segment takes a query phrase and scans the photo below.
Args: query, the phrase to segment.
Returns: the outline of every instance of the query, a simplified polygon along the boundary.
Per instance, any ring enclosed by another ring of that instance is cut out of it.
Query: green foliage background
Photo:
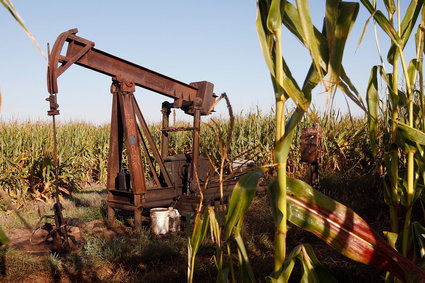
[[[0,126],[0,187],[7,191],[13,200],[23,204],[25,200],[37,198],[44,199],[50,197],[53,191],[52,184],[54,179],[52,127],[50,123],[42,122],[28,122],[24,123],[12,122],[2,122]],[[78,190],[94,184],[103,184],[106,180],[106,172],[109,144],[109,125],[97,126],[86,123],[69,122],[58,125],[58,146],[60,162],[60,187],[64,192]],[[322,170],[334,170],[346,173],[355,172],[370,172],[373,168],[373,163],[367,140],[367,134],[365,128],[366,119],[343,116],[334,113],[318,119],[324,130],[324,141],[322,162],[321,166]],[[257,165],[266,165],[272,163],[271,149],[274,142],[275,129],[273,121],[274,114],[258,111],[236,116],[231,147],[231,158],[246,159],[253,159]],[[204,155],[209,154],[214,160],[219,158],[219,153],[216,136],[227,129],[229,122],[225,118],[212,120],[202,125],[201,136],[201,151]],[[299,129],[296,135],[295,142],[292,146],[287,167],[290,175],[302,177],[307,167],[299,162]],[[170,154],[185,152],[190,149],[192,137],[189,132],[178,132],[170,134]],[[157,144],[159,144],[160,130],[160,124],[153,124],[150,129]],[[311,126],[313,121],[308,118],[302,121],[300,129]],[[183,126],[183,123],[179,123],[175,126]]]

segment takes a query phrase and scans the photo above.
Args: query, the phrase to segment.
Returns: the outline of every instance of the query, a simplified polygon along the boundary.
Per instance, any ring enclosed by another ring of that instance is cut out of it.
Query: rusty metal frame
[[[113,222],[115,218],[115,209],[121,209],[133,211],[135,224],[137,228],[141,227],[143,208],[166,205],[186,193],[180,185],[173,184],[164,160],[168,158],[169,144],[168,136],[170,132],[184,130],[193,131],[192,155],[189,173],[189,191],[193,192],[199,189],[195,181],[198,175],[201,116],[211,114],[216,101],[212,83],[204,81],[187,84],[122,59],[94,48],[95,43],[76,35],[79,30],[73,29],[59,35],[49,55],[48,76],[48,86],[50,106],[49,115],[59,115],[57,100],[58,86],[58,79],[71,65],[75,64],[101,73],[112,77],[111,91],[112,95],[112,102],[109,155],[107,172],[108,208],[108,221]],[[162,125],[161,148],[158,150],[134,96],[136,85],[174,99],[174,103],[164,102],[162,106]],[[193,126],[185,129],[169,127],[169,116],[172,108],[181,108],[185,113],[193,116]],[[128,159],[128,169],[130,173],[130,183],[129,188],[122,189],[117,186],[117,179],[123,168],[123,153],[125,149]],[[142,151],[145,155],[148,169],[155,183],[155,187],[149,187],[146,182]],[[220,194],[216,182],[205,195],[212,198]],[[66,44],[66,55],[60,55]],[[236,181],[231,181],[225,187],[230,187]],[[159,166],[159,172],[156,171],[154,161]]]
[[[51,51],[48,69],[48,90],[50,94],[54,94],[58,93],[58,88],[57,79],[61,75],[73,64],[81,66],[102,73],[111,77],[116,77],[131,81],[137,86],[142,87],[166,96],[175,100],[174,104],[174,108],[181,108],[187,113],[192,114],[191,104],[197,97],[202,99],[201,111],[203,116],[211,113],[215,100],[215,96],[213,93],[213,84],[205,81],[188,84],[179,81],[138,65],[115,56],[94,48],[95,43],[76,35],[79,29],[72,29],[59,35]],[[66,43],[68,43],[65,56],[60,54]],[[190,107],[183,107],[188,104]]]
[[[302,129],[300,139],[301,137],[301,142],[300,146],[301,156],[300,161],[303,162],[308,163],[309,173],[309,184],[316,188],[320,187],[319,186],[319,166],[321,159],[322,132],[322,130],[319,124],[315,123],[313,127],[307,128]]]

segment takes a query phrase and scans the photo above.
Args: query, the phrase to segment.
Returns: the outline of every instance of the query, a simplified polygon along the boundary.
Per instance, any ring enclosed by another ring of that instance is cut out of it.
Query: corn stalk
[[[328,75],[328,80],[326,85],[331,91],[337,87],[343,91],[362,108],[364,107],[355,88],[351,83],[341,64],[345,43],[356,18],[360,6],[356,3],[345,2],[337,0],[326,2],[326,12],[325,19],[326,25],[321,33],[312,23],[308,1],[296,1],[296,6],[286,1],[274,0],[258,0],[257,29],[265,60],[270,72],[274,89],[276,102],[276,135],[274,153],[274,161],[277,167],[277,186],[272,198],[272,204],[276,229],[275,242],[275,263],[274,270],[277,282],[283,282],[284,278],[280,275],[285,261],[287,218],[287,187],[286,166],[289,151],[297,125],[308,110],[311,103],[312,90]],[[282,55],[282,47],[281,30],[282,24],[301,41],[308,50],[312,59],[312,63],[302,87],[299,87]],[[286,118],[284,111],[285,102],[291,100],[298,106],[290,118]]]
[[[378,76],[382,77],[388,88],[388,110],[391,116],[388,134],[391,138],[386,145],[385,160],[384,164],[386,177],[385,188],[385,201],[389,205],[392,231],[393,245],[399,249],[407,257],[411,239],[412,223],[411,225],[412,210],[420,196],[424,183],[423,172],[425,160],[423,153],[423,142],[421,138],[424,134],[425,115],[424,117],[423,68],[424,38],[425,18],[423,1],[417,0],[411,0],[402,18],[400,10],[400,1],[385,1],[388,18],[384,16],[383,12],[376,9],[376,4],[366,0],[360,0],[374,19],[376,25],[379,25],[392,42],[388,52],[387,60],[393,67],[391,74],[386,73],[384,65],[376,66],[372,69],[368,93],[372,93],[368,105],[370,113],[374,113],[374,117],[369,121],[372,144],[375,143],[379,103],[377,84]],[[416,56],[408,63],[405,58],[404,50],[412,34],[419,18],[420,22],[416,32]],[[399,215],[400,205],[404,207],[405,215]],[[400,170],[404,168],[408,169],[405,173]],[[405,85],[401,86],[400,81],[404,81]],[[398,221],[403,216],[403,222]],[[406,158],[407,162],[402,161]]]

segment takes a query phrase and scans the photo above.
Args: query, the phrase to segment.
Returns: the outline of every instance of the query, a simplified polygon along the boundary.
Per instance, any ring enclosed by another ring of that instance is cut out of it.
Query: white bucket
[[[168,233],[169,229],[169,209],[167,208],[154,208],[150,210],[151,226],[151,230],[153,234],[157,235],[164,234]]]
[[[176,232],[180,231],[181,221],[181,216],[178,211],[178,210],[171,207],[169,207],[169,231],[172,232]]]

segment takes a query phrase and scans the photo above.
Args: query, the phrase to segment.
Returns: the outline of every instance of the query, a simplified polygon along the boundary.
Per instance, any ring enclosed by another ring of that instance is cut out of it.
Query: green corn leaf
[[[363,101],[360,94],[346,73],[344,68],[342,66],[340,75],[341,83],[340,81],[341,86],[340,89],[357,105],[363,110],[367,113],[367,110],[363,103]]]
[[[258,1],[258,8],[256,24],[259,37],[260,43],[266,63],[269,69],[271,75],[274,88],[277,95],[284,94],[286,98],[291,97],[297,105],[298,105],[306,111],[309,105],[308,101],[300,90],[300,89],[292,75],[284,59],[282,57],[282,64],[283,68],[282,73],[282,77],[278,79],[276,77],[277,72],[275,63],[276,45],[275,39],[273,32],[281,32],[276,30],[272,32],[270,28],[275,27],[275,23],[276,17],[280,19],[279,26],[283,23],[280,16],[281,10],[280,6],[273,2],[275,6],[271,7],[268,1]],[[269,16],[269,11],[280,15]],[[278,11],[275,10],[279,7]],[[275,9],[272,12],[271,9]]]
[[[296,0],[297,8],[299,15],[300,23],[302,28],[303,36],[305,39],[304,43],[308,49],[311,55],[312,60],[316,70],[320,75],[322,68],[326,70],[326,65],[323,65],[324,62],[321,59],[319,46],[314,33],[314,27],[312,23],[308,1]]]
[[[354,102],[362,109],[366,112],[367,112],[367,110],[363,104],[364,103],[360,100],[359,100],[357,95],[351,91],[350,87],[346,83],[344,80],[342,82],[341,80],[337,86],[340,90],[346,94],[348,98]]]
[[[283,10],[281,11],[282,17],[282,22],[284,26],[304,44],[306,40],[303,33],[300,21],[299,14],[297,9],[293,4],[289,2],[285,2],[281,7]]]
[[[216,280],[216,283],[228,283],[229,281],[229,268],[227,266],[223,265],[223,267],[217,270],[218,272]]]
[[[309,102],[309,106],[311,103],[312,95],[312,91],[320,82],[322,78],[321,78],[319,73],[315,70],[313,65],[311,65],[308,72],[303,84],[302,92],[304,93],[305,97]],[[326,75],[326,72],[323,72],[323,75]]]
[[[292,132],[295,131],[296,128],[298,124],[304,116],[305,113],[304,113],[302,109],[298,108],[297,107],[291,116],[288,120],[285,126],[285,133],[287,133],[287,134]]]
[[[325,68],[322,68],[322,73],[317,72],[312,63],[303,84],[302,91],[302,101],[296,104],[302,109],[306,110],[310,106],[311,100],[311,90],[319,84],[323,77],[327,73],[326,69],[328,60],[328,46],[326,38],[320,31],[314,27],[314,36],[318,45],[320,56],[320,65]],[[302,29],[300,18],[297,8],[293,4],[289,2],[285,2],[282,6],[283,11],[281,13],[283,16],[282,22],[288,30],[292,32],[302,43],[306,45],[307,40],[304,36]],[[291,97],[295,102],[300,101],[296,97],[292,96]],[[298,96],[300,95],[298,92]]]
[[[312,247],[308,244],[304,244],[300,254],[301,259],[300,259],[303,265],[303,275],[300,281],[306,283],[312,282],[316,282],[331,283],[338,282],[320,263],[316,256]]]
[[[420,144],[421,145],[425,145],[425,133],[417,129],[413,128],[406,124],[399,121],[394,121],[397,125],[397,126],[400,136],[409,141]]]
[[[267,19],[267,27],[271,33],[276,33],[281,31],[282,20],[281,9],[280,7],[281,3],[285,1],[277,0],[271,0],[271,3]]]
[[[330,15],[334,15],[336,13],[337,17],[334,26],[331,30],[335,33],[331,38],[332,40],[330,41],[328,30],[328,26],[326,26],[328,38],[329,58],[328,77],[330,84],[338,84],[340,79],[341,67],[344,49],[348,36],[353,26],[357,16],[359,9],[359,4],[351,2],[342,2],[335,7],[339,7],[338,8],[337,12],[334,12]],[[335,0],[331,1],[327,1],[327,5],[329,3],[332,5]],[[327,8],[327,10],[333,10],[336,8],[330,9]],[[328,21],[325,22],[328,24]]]
[[[306,283],[315,282],[332,283],[337,281],[320,263],[316,256],[312,247],[308,244],[303,244],[295,247],[288,256],[286,260],[282,273],[281,271],[278,275],[274,274],[266,279],[269,282],[288,282],[294,267],[297,261],[301,263],[303,272],[302,277],[300,282]]]
[[[292,99],[296,104],[298,106],[304,110],[305,112],[307,111],[310,104],[310,102],[301,91],[297,83],[293,77],[291,72],[284,59],[282,57],[283,67],[283,78],[282,87],[287,95],[292,98]]]
[[[244,215],[250,204],[252,200],[255,195],[258,180],[264,173],[265,169],[260,169],[253,172],[248,173],[241,178],[236,185],[232,193],[227,213],[225,219],[225,227],[224,240],[227,241],[233,233],[235,227],[239,222],[243,220]]]
[[[359,48],[363,40],[364,36],[365,35],[371,19],[373,19],[373,15],[371,15],[366,21],[363,27],[361,35],[359,39],[359,41],[357,45],[356,50]]]
[[[210,222],[211,239],[216,245],[216,253],[214,259],[216,265],[217,271],[217,277],[216,282],[228,282],[229,269],[226,263],[223,259],[223,252],[221,240],[221,229],[215,213],[214,207],[208,207],[208,210]]]
[[[410,89],[412,89],[413,90],[415,85],[417,74],[418,76],[419,68],[419,64],[417,59],[413,59],[409,62],[408,69],[408,83],[410,83]]]
[[[421,23],[415,35],[416,53],[418,56],[419,65],[422,66],[423,64],[424,43],[424,32],[423,28],[425,25],[425,9],[422,9]]]
[[[280,281],[281,282],[288,282],[292,273],[293,269],[295,266],[297,258],[297,256],[300,252],[300,250],[301,246],[296,246],[287,257],[284,264],[283,271],[277,274],[272,274],[272,276],[268,277],[267,280],[269,282],[276,283]]]
[[[292,32],[303,44],[307,46],[307,40],[308,40],[303,32],[301,20],[299,15],[298,10],[293,4],[289,2],[285,2],[282,6],[283,11],[280,13],[283,15],[282,22],[288,30]],[[329,52],[328,51],[328,45],[326,37],[317,29],[313,26],[314,31],[313,35],[317,44],[318,44],[320,59],[320,64],[323,70],[327,70]]]
[[[402,46],[402,43],[400,38],[396,31],[392,25],[380,10],[376,10],[376,7],[368,0],[360,0],[360,1],[374,18],[376,22],[391,39],[393,43],[397,46]]]
[[[417,145],[418,152],[418,154],[419,152],[418,157],[422,159],[420,160],[425,160],[425,152],[423,147],[419,145]],[[424,168],[425,167],[425,163],[423,163]],[[425,179],[424,180],[425,182]]]
[[[389,14],[393,15],[394,14],[396,10],[396,6],[394,2],[394,0],[384,0],[384,3],[387,10]]]
[[[343,205],[315,190],[305,183],[289,176],[287,180],[288,216],[289,221],[302,228],[313,233],[342,254],[356,261],[374,266],[389,271],[402,280],[412,279],[421,280],[425,280],[425,272],[412,263],[412,262],[398,253],[361,218],[349,208]]]
[[[412,31],[418,18],[420,12],[423,4],[423,0],[411,0],[411,1],[404,15],[400,28],[400,45],[403,50],[406,44],[410,37]],[[397,49],[397,45],[393,42],[387,56],[389,62],[393,62],[396,49]]]
[[[415,222],[412,225],[415,237],[414,238],[414,243],[417,247],[415,250],[419,252],[419,254],[421,261],[425,261],[425,227],[420,224],[421,223]]]
[[[377,66],[377,67],[379,71],[379,73],[382,79],[383,79],[387,86],[390,90],[390,92],[392,92],[391,75],[392,74],[389,74],[385,73],[385,72],[382,66],[380,65]]]
[[[394,232],[387,231],[383,231],[384,236],[386,240],[390,245],[390,246],[394,248],[396,247],[396,243],[398,238],[398,234]]]
[[[398,100],[398,106],[403,107],[408,104],[408,97],[406,93],[407,92],[401,91],[403,90],[398,90],[397,96]]]
[[[283,213],[278,207],[278,201],[282,198],[282,194],[277,181],[273,181],[275,182],[270,183],[268,187],[268,192],[270,197],[269,197],[272,210],[273,219],[275,223],[274,223],[276,227],[280,227],[279,226],[283,219]]]
[[[415,201],[420,198],[421,198],[423,192],[425,188],[425,185],[417,183],[419,178],[422,178],[422,181],[425,176],[425,172],[423,169],[423,165],[420,172],[421,173],[416,173],[415,176],[416,187],[415,192],[413,197],[413,201]],[[423,160],[422,158],[421,162]]]
[[[336,39],[336,32],[337,19],[339,18],[340,8],[339,6],[341,2],[341,0],[326,0],[326,5],[325,22],[326,36],[328,43],[327,45],[330,47],[333,47]]]
[[[195,217],[194,223],[193,230],[188,232],[192,234],[188,242],[188,282],[192,282],[193,276],[194,266],[197,252],[205,237],[209,226],[209,215],[207,210],[206,210],[202,219],[199,213]]]
[[[280,164],[286,162],[293,139],[295,132],[296,127],[298,123],[304,115],[304,111],[300,108],[298,107],[285,126],[285,133],[284,137],[280,140],[274,149],[274,155],[276,163]]]
[[[374,66],[371,71],[367,91],[367,95],[366,97],[369,115],[368,114],[368,119],[369,133],[371,149],[374,156],[376,159],[377,153],[377,144],[378,122],[379,96],[378,91],[378,81],[377,76],[378,66]]]
[[[10,0],[0,0],[0,2],[4,7],[11,15],[22,28],[24,31],[34,44],[42,55],[43,57],[47,57],[43,51],[38,43],[35,38],[25,25],[23,20],[14,6]]]
[[[232,234],[238,248],[239,271],[241,282],[255,282],[254,274],[250,265],[248,255],[241,234],[241,229],[245,213],[255,195],[257,184],[259,179],[266,170],[262,168],[247,174],[242,177],[236,185],[233,191],[225,219],[224,236],[224,240],[228,241]],[[218,270],[218,275],[217,280],[221,282],[227,282],[228,274],[229,271],[227,266],[223,263],[221,250],[217,252]]]
[[[272,51],[274,56],[273,57],[275,64],[274,76],[272,79],[273,84],[276,98],[281,99],[283,96],[288,97],[288,91],[284,91],[284,76],[282,52],[282,38],[281,25],[279,20],[281,20],[280,9],[280,1],[276,0],[272,0],[268,13],[267,18],[267,27],[269,31],[273,34],[274,46]]]
[[[403,137],[402,135],[398,135],[396,140],[395,143],[403,152],[407,153],[411,152],[416,153],[417,151],[417,144]],[[406,191],[401,194],[407,193],[407,191]],[[403,181],[405,181],[407,182],[407,179]],[[402,176],[401,172],[400,175],[401,176]],[[406,172],[408,171],[403,171]],[[407,183],[405,184],[407,185]]]
[[[256,25],[257,31],[259,38],[260,43],[266,63],[273,78],[275,75],[275,65],[273,56],[274,42],[272,33],[268,30],[267,25],[267,18],[269,7],[268,1],[258,1],[258,9],[256,21]]]
[[[248,254],[243,241],[241,234],[241,225],[238,225],[238,227],[235,231],[234,237],[237,244],[238,250],[239,269],[239,273],[241,277],[239,282],[256,282],[254,274],[251,266],[249,262],[249,259]]]

